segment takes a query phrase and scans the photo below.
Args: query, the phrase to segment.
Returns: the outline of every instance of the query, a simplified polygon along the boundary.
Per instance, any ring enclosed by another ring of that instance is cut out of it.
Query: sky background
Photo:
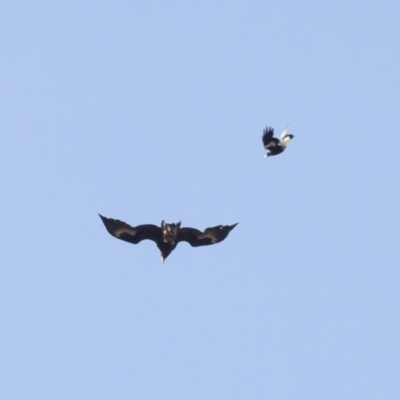
[[[399,163],[400,3],[393,1],[273,1],[244,2],[212,1],[2,1],[0,17],[0,145],[2,245],[0,255],[0,398],[10,400],[119,399],[158,400],[271,399],[275,400],[400,399],[400,272],[399,241],[400,167]],[[215,246],[193,248],[182,242],[162,265],[156,245],[148,240],[136,246],[114,239],[106,231],[97,213],[133,224],[175,222],[198,228],[240,222],[225,241]],[[295,138],[282,155],[265,159],[260,135],[267,124],[279,134],[289,122]]]

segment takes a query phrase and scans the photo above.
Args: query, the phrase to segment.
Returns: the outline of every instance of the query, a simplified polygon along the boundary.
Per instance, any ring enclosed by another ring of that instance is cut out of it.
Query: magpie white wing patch
[[[289,134],[290,123],[289,123],[284,130],[280,136],[280,139],[282,139],[288,134]]]
[[[263,147],[266,149],[273,148],[277,146],[277,143],[273,141],[270,142],[266,145]]]
[[[291,137],[288,136],[284,137],[282,140],[281,138],[281,143],[279,144],[283,147],[286,147],[288,143],[291,139]]]

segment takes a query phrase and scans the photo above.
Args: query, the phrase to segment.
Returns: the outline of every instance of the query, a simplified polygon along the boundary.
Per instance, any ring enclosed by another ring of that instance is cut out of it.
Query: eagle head
[[[165,223],[164,219],[161,223],[161,228],[163,240],[165,243],[169,243],[171,245],[175,245],[176,241],[177,234],[181,224],[181,222],[180,222],[176,224],[171,224]]]

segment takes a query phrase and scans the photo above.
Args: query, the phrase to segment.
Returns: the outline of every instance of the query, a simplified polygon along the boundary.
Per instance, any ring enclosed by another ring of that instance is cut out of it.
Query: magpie
[[[263,157],[266,158],[269,156],[274,156],[282,153],[285,149],[290,140],[294,138],[293,134],[288,133],[289,131],[290,124],[288,124],[283,132],[279,138],[273,136],[275,130],[271,127],[266,127],[263,132],[262,141],[265,149],[269,150],[267,154]]]

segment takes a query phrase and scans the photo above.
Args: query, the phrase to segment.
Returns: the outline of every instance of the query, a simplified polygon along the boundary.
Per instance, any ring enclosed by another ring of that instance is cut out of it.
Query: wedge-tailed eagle
[[[174,224],[169,224],[162,220],[161,227],[151,224],[140,225],[133,227],[122,221],[105,217],[99,214],[108,232],[113,236],[124,241],[135,244],[147,239],[155,242],[161,253],[161,259],[163,263],[170,253],[175,249],[179,242],[185,241],[194,247],[216,244],[222,241],[227,237],[229,233],[238,223],[231,225],[220,225],[213,227],[206,228],[203,232],[194,228],[186,227],[181,227],[181,222]]]

